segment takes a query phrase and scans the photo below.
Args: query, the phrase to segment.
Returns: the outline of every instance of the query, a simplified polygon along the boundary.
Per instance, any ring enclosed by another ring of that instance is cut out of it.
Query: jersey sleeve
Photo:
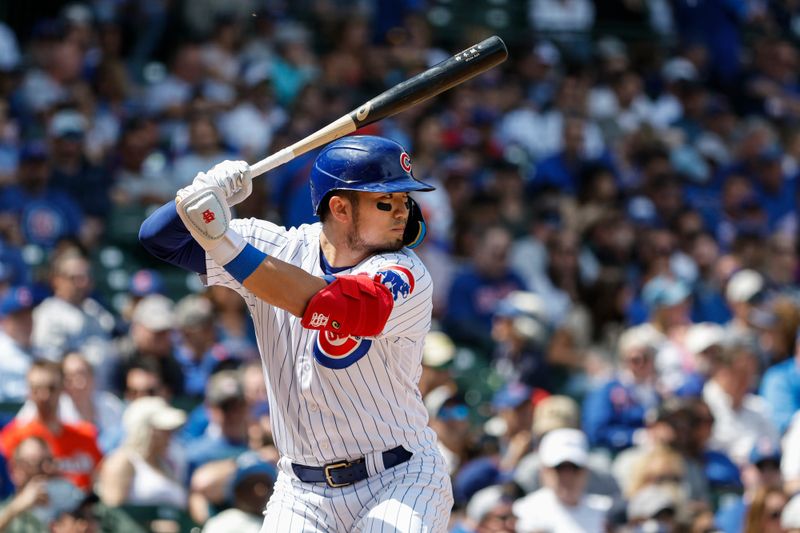
[[[391,291],[394,301],[394,306],[382,333],[376,337],[423,337],[430,328],[431,322],[433,285],[430,273],[414,252],[406,251],[391,254],[381,254],[368,259],[363,269],[357,269],[356,273],[367,273],[387,287]]]
[[[268,255],[278,258],[283,259],[288,249],[296,239],[298,230],[295,228],[287,229],[270,222],[251,218],[252,219],[232,219],[230,228],[239,233],[247,242]],[[204,280],[206,286],[218,285],[227,287],[236,291],[252,306],[256,297],[213,260],[206,254],[206,276]]]

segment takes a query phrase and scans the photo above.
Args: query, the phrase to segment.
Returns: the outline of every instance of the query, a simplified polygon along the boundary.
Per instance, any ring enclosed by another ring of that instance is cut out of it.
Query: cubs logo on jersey
[[[385,268],[379,271],[375,275],[374,280],[380,282],[389,289],[392,293],[395,302],[401,297],[405,300],[414,290],[415,281],[411,271],[404,267],[398,265],[394,265]]]
[[[345,368],[353,364],[366,354],[372,345],[372,341],[359,336],[341,336],[328,331],[319,331],[316,335],[313,351],[315,359],[322,365],[328,368],[337,369]]]

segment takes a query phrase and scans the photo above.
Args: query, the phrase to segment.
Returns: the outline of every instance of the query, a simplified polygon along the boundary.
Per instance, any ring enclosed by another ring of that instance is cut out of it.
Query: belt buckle
[[[350,482],[341,483],[337,483],[332,479],[331,472],[333,470],[343,468],[350,466],[353,464],[347,461],[343,461],[341,462],[329,464],[324,466],[324,474],[326,482],[329,487],[335,488],[348,486],[353,484]]]

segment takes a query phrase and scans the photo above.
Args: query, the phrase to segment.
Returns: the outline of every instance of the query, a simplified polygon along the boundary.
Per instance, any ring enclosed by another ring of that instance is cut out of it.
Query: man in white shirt
[[[28,390],[26,375],[34,356],[31,345],[31,335],[33,326],[32,311],[34,305],[31,291],[26,287],[14,287],[9,289],[0,300],[0,368],[0,401],[9,402],[23,402],[27,396]]]
[[[576,532],[590,533],[606,531],[606,516],[611,506],[611,499],[605,496],[585,494],[585,489],[588,477],[587,463],[588,457],[588,443],[585,435],[581,430],[564,428],[550,431],[543,438],[539,447],[540,460],[543,467],[541,474],[543,487],[514,503],[513,511],[518,520],[516,529],[520,533],[545,532],[569,533]]]
[[[769,415],[770,409],[766,401],[762,398],[749,392],[758,373],[758,364],[755,353],[747,344],[736,343],[725,347],[721,354],[711,380],[706,383],[703,390],[703,398],[711,409],[715,421],[712,432],[711,447],[727,453],[737,464],[746,464],[749,453],[758,439],[763,436],[775,441],[779,441],[779,434]]]

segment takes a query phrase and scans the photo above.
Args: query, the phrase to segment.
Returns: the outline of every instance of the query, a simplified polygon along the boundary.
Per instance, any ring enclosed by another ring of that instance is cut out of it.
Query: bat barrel
[[[499,36],[492,36],[435,65],[427,70],[391,88],[372,99],[350,113],[343,116],[298,142],[250,166],[251,176],[257,176],[285,163],[298,156],[350,133],[359,128],[400,112],[428,99],[489,69],[505,60],[509,54],[505,44]]]
[[[506,45],[500,37],[492,36],[479,43],[475,44],[419,74],[391,88],[372,99],[350,113],[351,118],[358,128],[390,116],[441,93],[503,62],[508,56]]]

